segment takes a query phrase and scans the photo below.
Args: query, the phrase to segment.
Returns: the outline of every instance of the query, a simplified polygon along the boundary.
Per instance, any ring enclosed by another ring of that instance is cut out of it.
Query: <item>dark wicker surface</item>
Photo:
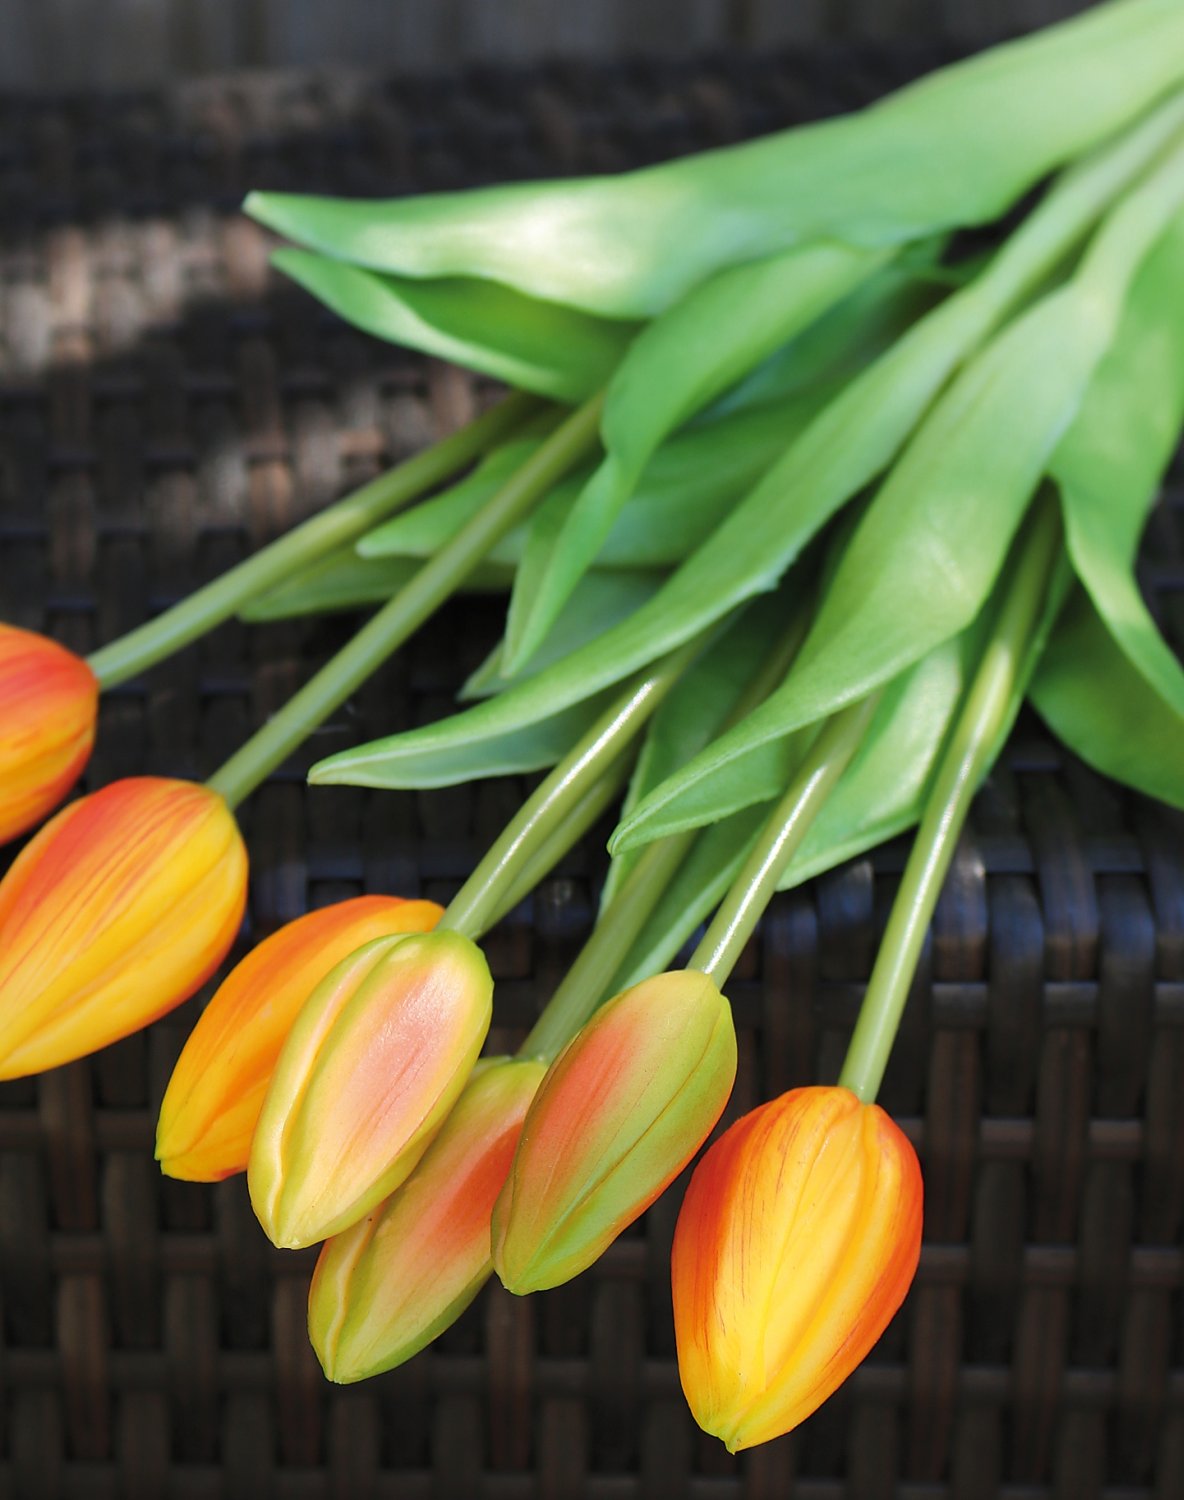
[[[303,1331],[309,1257],[272,1252],[254,1223],[241,1179],[210,1189],[162,1181],[150,1154],[156,1106],[196,1005],[92,1060],[0,1091],[0,1295],[2,1299],[0,1497],[344,1497],[736,1500],[927,1500],[938,1495],[1172,1500],[1184,1493],[1184,860],[1179,819],[1070,763],[1026,720],[982,796],[940,907],[883,1099],[922,1148],[927,1186],[926,1245],[915,1291],[869,1363],[800,1433],[736,1462],[693,1428],[679,1398],[666,1276],[677,1189],[577,1284],[527,1301],[491,1289],[433,1349],[392,1375],[344,1392],[323,1383]],[[233,213],[247,185],[372,192],[630,165],[852,104],[935,59],[816,54],[741,64],[485,75],[388,87],[346,79],[250,79],[161,98],[0,106],[0,595],[4,615],[88,650],[467,414],[476,398],[468,378],[354,335],[267,277],[265,238]],[[448,896],[517,802],[514,782],[413,797],[305,789],[294,765],[244,808],[253,864],[249,938],[315,904],[367,889]],[[779,900],[731,986],[742,1035],[736,1109],[836,1069],[903,857],[899,844]],[[234,626],[106,701],[90,785],[137,770],[206,775],[347,631],[340,623],[247,630]],[[535,1011],[588,931],[602,858],[593,839],[488,941],[502,1028],[519,1028]],[[315,752],[437,714],[497,632],[496,605],[458,603],[316,738]],[[1170,632],[1181,641],[1179,511],[1167,505],[1153,523],[1146,580]]]

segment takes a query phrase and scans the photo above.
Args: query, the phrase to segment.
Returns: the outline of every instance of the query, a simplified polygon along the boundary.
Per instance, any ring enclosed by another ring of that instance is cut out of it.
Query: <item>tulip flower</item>
[[[64,808],[29,842],[0,883],[0,1079],[29,1075],[86,1055],[150,1023],[191,995],[218,967],[238,931],[246,898],[247,854],[233,816],[219,795],[197,783],[146,777],[120,780]]]
[[[418,935],[386,937],[367,943],[334,968],[312,991],[280,1052],[258,1121],[249,1156],[248,1183],[252,1204],[265,1232],[278,1247],[299,1248],[335,1235],[365,1216],[410,1174],[466,1083],[491,1021],[492,981],[481,950],[454,930]]]
[[[400,1188],[369,1216],[324,1244],[309,1291],[309,1337],[328,1378],[342,1384],[358,1381],[404,1363],[457,1319],[491,1273],[490,1220],[494,1202],[506,1179],[528,1106],[545,1072],[541,1061],[503,1059],[481,1062],[421,1161]]]
[[[695,1170],[677,1224],[671,1261],[678,1362],[684,1392],[697,1422],[734,1452],[789,1432],[833,1393],[872,1348],[903,1301],[918,1263],[922,1224],[922,1181],[915,1151],[885,1111],[841,1087],[805,1087],[790,1092],[742,1117],[711,1147]]]
[[[694,1155],[721,1115],[734,1082],[737,1052],[730,1005],[706,976],[690,970],[661,974],[627,990],[605,1004],[556,1059],[529,1110],[509,1177],[493,1215],[493,1263],[509,1291],[523,1293],[560,1285],[591,1265],[616,1237],[654,1201]]]
[[[227,976],[200,1017],[178,1059],[164,1097],[157,1128],[156,1156],[165,1175],[192,1181],[216,1181],[246,1169],[251,1140],[279,1052],[312,988],[336,965],[362,945],[383,936],[431,930],[443,912],[434,902],[375,895],[353,898],[314,911],[289,922],[258,945]]]
[[[99,692],[97,680],[86,662],[61,645],[41,635],[0,623],[0,844],[32,828],[66,795],[84,768],[94,741]]]

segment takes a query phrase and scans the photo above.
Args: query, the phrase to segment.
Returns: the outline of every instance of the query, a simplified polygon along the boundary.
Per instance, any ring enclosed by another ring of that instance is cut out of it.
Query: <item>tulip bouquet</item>
[[[196,1024],[166,1091],[156,1145],[164,1172],[205,1182],[244,1172],[259,1223],[277,1246],[323,1244],[310,1291],[309,1334],[330,1379],[358,1381],[410,1358],[456,1318],[492,1273],[518,1294],[554,1287],[585,1270],[689,1165],[723,1115],[737,1066],[727,978],[772,896],[913,826],[918,829],[839,1079],[798,1087],[734,1122],[698,1162],[677,1225],[672,1270],[680,1375],[694,1417],[735,1451],[788,1432],[833,1392],[878,1339],[906,1295],[921,1249],[922,1179],[913,1146],[875,1102],[930,918],[970,802],[1027,697],[1071,750],[1132,787],[1184,807],[1184,674],[1144,607],[1131,571],[1139,535],[1184,420],[1184,18],[1177,0],[1116,0],[1071,23],[948,69],[854,116],[632,174],[370,204],[256,193],[246,210],[293,241],[276,264],[367,332],[456,360],[516,388],[470,425],[327,511],[86,663],[41,638],[0,628],[0,833],[31,829],[64,796],[86,763],[101,689],[149,668],[234,612],[256,620],[376,603],[378,613],[206,784],[127,779],[71,803],[31,838],[0,886],[0,1075],[25,1075],[95,1050],[180,1004],[217,969],[239,927],[248,870],[232,809],[457,587],[509,588],[505,638],[461,691],[471,704],[445,721],[341,752],[313,767],[311,781],[405,790],[521,772],[548,772],[447,907],[393,896],[360,897],[299,918],[255,948],[225,979]],[[496,998],[479,942],[625,790],[595,931],[514,1057],[480,1058]]]

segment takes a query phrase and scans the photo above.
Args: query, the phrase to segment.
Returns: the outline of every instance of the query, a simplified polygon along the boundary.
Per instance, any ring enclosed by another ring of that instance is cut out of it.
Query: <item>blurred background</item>
[[[1047,24],[1090,7],[1089,0],[0,0],[0,88],[37,91],[142,87],[229,69],[322,65],[362,66],[396,72],[483,61],[513,62],[550,57],[612,57],[637,52],[678,54],[730,46],[775,46],[828,38],[942,38],[975,45]]]

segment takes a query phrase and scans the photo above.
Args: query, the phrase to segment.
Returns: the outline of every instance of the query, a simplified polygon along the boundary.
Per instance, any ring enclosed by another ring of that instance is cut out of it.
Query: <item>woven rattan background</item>
[[[735,1500],[927,1500],[938,1495],[1176,1500],[1184,1491],[1184,855],[1180,820],[1067,761],[1028,720],[982,796],[939,911],[884,1097],[922,1149],[928,1189],[926,1243],[916,1289],[871,1361],[800,1433],[736,1462],[691,1427],[679,1397],[665,1272],[677,1190],[573,1287],[521,1302],[493,1287],[433,1349],[392,1375],[346,1392],[325,1385],[303,1335],[308,1257],[272,1253],[252,1221],[241,1180],[208,1189],[161,1181],[151,1157],[154,1110],[197,1003],[95,1059],[0,1091],[0,1295],[2,1299],[0,1495],[16,1497],[345,1497]],[[848,106],[936,59],[840,52],[677,66],[486,74],[399,84],[263,77],[158,97],[71,104],[0,103],[0,588],[5,616],[87,649],[142,618],[272,534],[465,416],[476,398],[469,378],[356,336],[268,277],[265,238],[234,213],[247,185],[381,192],[634,164]],[[448,895],[517,801],[512,782],[417,797],[306,790],[295,765],[243,810],[254,862],[248,940],[309,906],[365,889]],[[743,1035],[736,1109],[836,1068],[901,863],[899,844],[779,901],[732,988]],[[106,701],[90,784],[133,771],[206,774],[349,628],[340,622],[249,631],[234,626]],[[315,752],[438,714],[498,629],[495,605],[460,601],[316,739]],[[488,943],[504,1028],[531,1016],[590,926],[603,839],[590,841]],[[1153,522],[1145,578],[1170,633],[1182,640],[1180,514],[1169,502]]]

